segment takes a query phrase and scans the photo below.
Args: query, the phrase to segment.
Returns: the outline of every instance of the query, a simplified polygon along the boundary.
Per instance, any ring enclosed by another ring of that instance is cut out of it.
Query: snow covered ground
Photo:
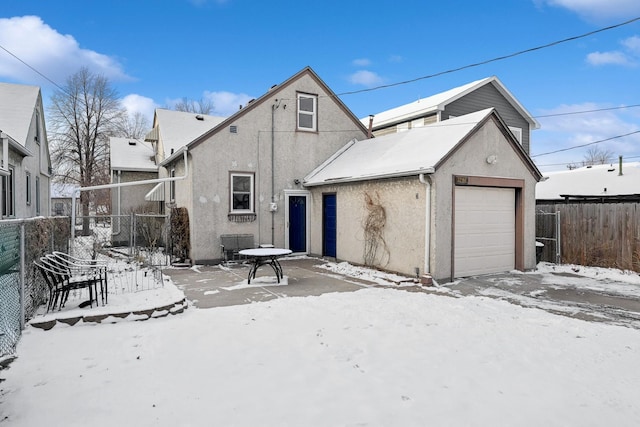
[[[317,297],[275,299],[268,302],[212,309],[189,309],[183,314],[140,322],[56,327],[49,332],[27,327],[18,348],[18,358],[0,376],[7,379],[0,384],[0,424],[15,426],[47,425],[52,426],[194,426],[207,425],[236,426],[423,426],[428,425],[477,426],[633,426],[640,425],[640,330],[574,319],[481,296],[458,296],[446,291],[438,294],[407,292],[391,285],[384,288],[367,288],[356,292],[327,294]]]

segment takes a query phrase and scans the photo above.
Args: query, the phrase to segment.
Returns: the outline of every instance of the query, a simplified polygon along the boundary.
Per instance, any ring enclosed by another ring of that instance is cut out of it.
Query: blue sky
[[[640,17],[640,0],[487,0],[434,2],[418,1],[341,1],[155,0],[55,0],[3,0],[0,18],[0,81],[42,86],[45,106],[55,86],[12,56],[7,50],[60,85],[83,65],[109,78],[130,111],[141,111],[151,119],[154,107],[169,107],[182,97],[213,100],[216,115],[229,115],[248,100],[264,94],[270,86],[282,82],[305,66],[311,66],[334,91],[339,94],[423,77],[579,35]],[[496,62],[388,88],[341,96],[342,101],[360,118],[489,76],[496,75],[533,116],[640,105],[640,20],[630,24],[565,43]],[[537,118],[543,127],[532,134],[532,155],[542,171],[566,169],[565,163],[582,161],[589,146],[547,155],[540,154],[640,131],[640,106],[599,112]],[[640,132],[632,135],[593,145],[634,161],[640,161]]]

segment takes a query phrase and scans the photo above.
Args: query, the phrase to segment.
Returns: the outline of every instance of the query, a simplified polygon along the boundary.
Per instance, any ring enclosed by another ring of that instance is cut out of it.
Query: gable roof
[[[0,130],[9,136],[22,147],[26,147],[26,142],[35,109],[37,105],[40,91],[40,87],[8,83],[0,83]]]
[[[619,175],[619,166],[614,164],[588,166],[570,170],[545,173],[546,180],[539,182],[536,186],[536,200],[555,200],[570,197],[578,198],[582,197],[636,195],[640,194],[640,162],[631,162],[622,164],[622,175]]]
[[[310,76],[336,103],[363,133],[367,134],[367,129],[350,110],[311,68],[307,66],[280,84],[272,87],[264,94],[258,98],[252,101],[245,107],[241,109],[208,131],[198,137],[186,146],[190,149],[198,145],[210,137],[234,122],[239,118],[254,111],[260,105],[267,101],[287,87],[306,75]],[[176,151],[173,155],[164,160],[161,164],[167,164],[176,158],[181,154]]]
[[[224,121],[225,117],[177,111],[165,109],[156,109],[154,116],[154,129],[146,135],[145,140],[157,139],[161,137],[163,146],[165,150],[164,157],[169,157],[173,153],[177,152],[183,147]]]
[[[158,169],[154,161],[154,150],[151,143],[145,141],[127,138],[110,137],[110,161],[112,170],[151,172],[156,172]]]
[[[493,115],[501,122],[494,108],[487,109],[399,133],[395,133],[360,141],[352,141],[339,152],[305,177],[304,186],[311,186],[342,182],[360,181],[375,178],[383,178],[407,176],[433,173],[455,148],[487,120]]]
[[[532,129],[537,129],[541,126],[501,82],[496,76],[492,76],[463,85],[398,107],[375,114],[374,125],[374,129],[411,119],[412,118],[444,110],[447,105],[480,88],[488,84],[492,84],[517,111],[529,122]],[[368,124],[369,117],[360,119],[363,124]]]

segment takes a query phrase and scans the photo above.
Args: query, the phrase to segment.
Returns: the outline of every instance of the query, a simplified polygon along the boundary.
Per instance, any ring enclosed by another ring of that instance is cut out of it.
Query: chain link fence
[[[77,217],[72,248],[73,255],[84,259],[94,259],[101,255],[110,257],[131,258],[145,265],[152,266],[167,266],[170,262],[170,252],[168,248],[170,222],[169,216],[156,214],[133,214],[127,215],[112,215]],[[83,233],[85,222],[89,223],[88,229],[90,233]]]
[[[13,353],[24,326],[47,301],[49,291],[44,279],[32,263],[46,254],[55,251],[69,253],[79,258],[104,260],[108,262],[109,294],[121,294],[141,291],[162,286],[162,267],[170,264],[169,237],[170,221],[168,215],[132,214],[120,216],[105,215],[76,218],[75,230],[71,230],[71,219],[67,217],[38,218],[21,220],[0,220],[0,358]],[[71,295],[71,298],[82,298],[82,295]]]
[[[70,232],[70,222],[68,218],[59,218],[42,218],[22,220],[12,220],[0,221],[0,357],[10,354],[15,350],[24,323],[32,317],[40,305],[47,301],[48,290],[44,280],[32,263],[48,252],[55,251],[68,252],[68,247]]]

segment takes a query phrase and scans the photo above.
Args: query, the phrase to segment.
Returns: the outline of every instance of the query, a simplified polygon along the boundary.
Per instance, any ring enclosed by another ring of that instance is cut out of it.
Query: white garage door
[[[461,277],[507,271],[512,270],[515,265],[515,190],[507,188],[479,187],[456,187],[455,194],[454,277]]]

